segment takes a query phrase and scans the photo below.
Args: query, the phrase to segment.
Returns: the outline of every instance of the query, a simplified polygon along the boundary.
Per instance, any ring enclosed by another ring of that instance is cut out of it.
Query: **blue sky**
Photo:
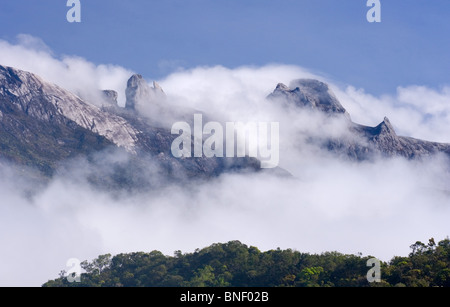
[[[9,1],[1,0],[0,5],[0,39],[14,42],[18,34],[30,34],[40,38],[54,51],[55,56],[76,55],[98,64],[116,64],[140,73],[151,80],[161,78],[179,67],[190,68],[202,65],[221,65],[232,68],[244,65],[260,66],[273,63],[298,65],[323,74],[338,82],[364,88],[368,92],[374,94],[393,93],[397,86],[424,85],[435,88],[450,84],[450,63],[449,59],[450,41],[450,0],[382,0],[382,23],[370,24],[366,19],[366,0],[177,0],[154,1],[150,0],[82,0],[82,22],[78,24],[66,22],[66,0],[53,0],[39,1],[21,0]]]

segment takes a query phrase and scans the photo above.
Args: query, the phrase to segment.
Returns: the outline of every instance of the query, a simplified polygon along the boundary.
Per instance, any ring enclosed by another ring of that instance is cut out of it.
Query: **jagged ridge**
[[[445,144],[421,140],[408,137],[398,136],[394,128],[387,117],[376,127],[370,127],[354,123],[350,118],[350,116],[331,90],[328,85],[317,80],[305,79],[299,79],[291,82],[290,88],[281,83],[277,85],[273,93],[268,96],[268,99],[288,105],[300,108],[306,108],[322,112],[330,116],[342,116],[348,123],[348,131],[355,136],[350,139],[344,139],[328,138],[324,140],[318,140],[324,148],[339,155],[345,155],[351,159],[360,160],[365,160],[373,158],[375,156],[402,156],[410,159],[433,155],[440,152],[450,155],[450,144]]]
[[[112,146],[127,152],[129,159],[125,159],[122,165],[110,165],[110,169],[118,169],[112,175],[107,168],[98,168],[103,162],[98,159],[91,159],[92,176],[101,181],[109,181],[110,185],[118,187],[126,182],[136,186],[135,178],[148,178],[147,172],[156,171],[158,176],[164,176],[177,179],[190,177],[205,178],[218,175],[224,172],[247,169],[258,172],[261,162],[252,158],[232,158],[228,159],[212,158],[175,159],[171,154],[170,148],[175,137],[168,128],[152,122],[152,117],[160,117],[169,112],[163,103],[165,95],[160,86],[155,83],[152,90],[140,75],[133,75],[128,82],[127,95],[127,108],[117,107],[117,93],[110,90],[103,91],[105,105],[102,109],[84,101],[79,97],[55,85],[46,82],[34,74],[9,67],[0,66],[0,157],[22,164],[36,167],[46,175],[51,176],[62,160],[102,150]],[[158,166],[150,168],[146,167],[150,158]],[[144,110],[143,115],[135,109],[140,108]],[[111,176],[113,181],[100,177]],[[139,182],[144,188],[148,182]],[[120,178],[119,182],[114,182],[114,178]]]

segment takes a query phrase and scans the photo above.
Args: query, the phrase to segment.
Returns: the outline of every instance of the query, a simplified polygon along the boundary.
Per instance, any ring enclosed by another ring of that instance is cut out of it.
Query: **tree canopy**
[[[256,247],[246,245],[238,241],[212,245],[203,249],[198,249],[192,253],[175,252],[173,256],[167,256],[158,251],[120,254],[113,257],[109,254],[99,256],[91,262],[85,261],[81,264],[83,271],[80,283],[68,283],[64,270],[57,279],[49,281],[42,286],[47,287],[227,287],[339,287],[400,286],[413,287],[450,287],[450,240],[447,238],[437,243],[432,239],[426,244],[419,241],[411,245],[411,253],[406,257],[395,257],[389,262],[381,262],[381,282],[369,283],[366,276],[369,269],[367,262],[372,256],[348,255],[337,252],[326,252],[319,255],[299,252],[290,249],[284,250],[279,249],[262,252]]]

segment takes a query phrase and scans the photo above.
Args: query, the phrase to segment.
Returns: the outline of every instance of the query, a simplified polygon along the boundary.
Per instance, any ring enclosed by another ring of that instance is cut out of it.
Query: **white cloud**
[[[388,117],[399,135],[408,136],[431,141],[450,143],[450,136],[448,133],[448,128],[450,124],[450,87],[444,87],[439,90],[429,88],[422,86],[398,87],[396,95],[385,95],[378,97],[365,93],[364,89],[358,89],[350,86],[343,90],[338,88],[334,88],[338,97],[343,105],[346,107],[355,122],[362,124],[374,126],[381,122],[385,115]]]
[[[17,45],[21,46],[26,49],[28,50],[32,50],[36,52],[39,52],[43,54],[53,55],[53,52],[49,46],[47,46],[43,40],[37,37],[29,35],[30,34],[21,34],[17,35]]]
[[[449,232],[447,220],[450,213],[448,196],[440,192],[437,183],[448,182],[449,176],[436,167],[437,160],[414,165],[406,161],[396,160],[373,163],[353,164],[318,158],[314,161],[310,160],[308,168],[299,178],[279,178],[266,175],[225,175],[215,180],[189,187],[172,186],[152,192],[119,198],[93,190],[78,180],[63,178],[56,179],[30,202],[9,190],[1,190],[6,199],[0,208],[1,230],[4,235],[0,241],[4,249],[11,252],[1,254],[0,260],[10,265],[0,267],[0,275],[8,277],[0,281],[2,285],[38,285],[50,278],[55,278],[69,258],[92,259],[100,254],[160,250],[169,255],[176,250],[189,251],[215,243],[239,240],[266,250],[278,247],[293,248],[305,252],[318,253],[335,250],[346,253],[371,254],[388,261],[393,255],[406,255],[410,244],[418,240],[425,241],[431,237],[444,238]]]
[[[93,103],[97,103],[100,98],[98,91],[108,89],[116,90],[119,95],[119,103],[125,106],[125,94],[126,82],[133,72],[117,65],[96,65],[82,58],[75,56],[63,56],[60,58],[55,57],[50,49],[41,39],[28,35],[23,34],[18,36],[18,40],[17,44],[12,44],[4,40],[0,40],[0,65],[9,66],[34,73],[49,81],[69,90],[82,97],[89,100]]]

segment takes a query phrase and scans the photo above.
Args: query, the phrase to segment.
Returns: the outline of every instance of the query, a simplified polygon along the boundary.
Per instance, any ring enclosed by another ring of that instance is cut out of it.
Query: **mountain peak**
[[[101,136],[120,147],[124,148],[130,152],[134,152],[137,139],[137,131],[122,118],[114,115],[104,114],[99,108],[84,101],[79,97],[72,93],[54,84],[45,81],[35,74],[9,67],[0,66],[0,97],[6,98],[4,101],[0,100],[0,108],[14,108],[14,114],[19,114],[26,115],[27,120],[34,120],[44,122],[45,124],[62,125],[68,125],[69,120],[70,121],[82,128]],[[114,92],[108,92],[113,98]]]
[[[393,127],[392,126],[388,117],[384,117],[383,121],[383,125],[384,124],[387,126]]]
[[[153,81],[153,87],[150,87],[148,83],[145,80],[142,75],[138,74],[133,74],[130,78],[127,83],[126,96],[126,109],[135,110],[141,108],[141,110],[146,108],[147,105],[158,101],[165,97],[165,94],[161,87],[157,82]]]
[[[397,136],[395,130],[390,121],[387,117],[384,117],[384,119],[376,128],[377,134],[396,136]]]
[[[164,93],[164,92],[161,86],[155,81],[153,81],[153,88],[157,91]]]
[[[314,108],[321,110],[327,113],[340,113],[345,114],[346,112],[345,108],[342,106],[334,94],[326,83],[313,79],[300,79],[292,81],[290,87],[301,92],[306,99],[301,102],[306,105],[310,105]]]
[[[134,74],[129,78],[128,83],[129,84],[136,81],[143,80],[144,80],[142,75],[140,74]]]
[[[138,104],[151,99],[150,91],[151,90],[147,83],[140,74],[133,74],[129,79],[127,83],[126,94],[126,108],[129,109],[134,110]]]
[[[290,90],[289,87],[282,83],[279,83],[276,88],[275,91],[288,91]]]
[[[0,159],[6,159],[18,165],[28,165],[36,168],[46,176],[52,176],[57,169],[60,162],[78,156],[94,157],[92,167],[94,168],[92,182],[105,187],[145,188],[154,186],[153,180],[147,180],[149,173],[161,170],[163,177],[172,180],[180,180],[184,178],[213,177],[225,172],[245,170],[259,171],[261,164],[256,158],[235,158],[225,160],[220,158],[178,159],[171,155],[171,145],[175,137],[170,130],[157,120],[166,119],[180,110],[173,110],[166,104],[162,104],[159,99],[164,93],[161,87],[155,82],[151,88],[141,75],[134,75],[128,80],[127,101],[145,113],[124,112],[118,107],[114,107],[118,96],[117,92],[110,90],[99,91],[99,97],[102,93],[105,106],[100,108],[83,100],[74,94],[31,73],[0,65]],[[90,155],[107,149],[123,154],[132,159],[123,159],[124,175],[120,166],[120,176],[116,176],[117,161],[101,161],[101,165],[97,163],[95,157]]]
[[[292,81],[289,87],[282,83],[279,83],[273,93],[268,98],[281,98],[289,104],[293,104],[299,107],[307,107],[319,110],[329,114],[348,114],[345,109],[340,103],[327,84],[314,79],[299,79]]]

